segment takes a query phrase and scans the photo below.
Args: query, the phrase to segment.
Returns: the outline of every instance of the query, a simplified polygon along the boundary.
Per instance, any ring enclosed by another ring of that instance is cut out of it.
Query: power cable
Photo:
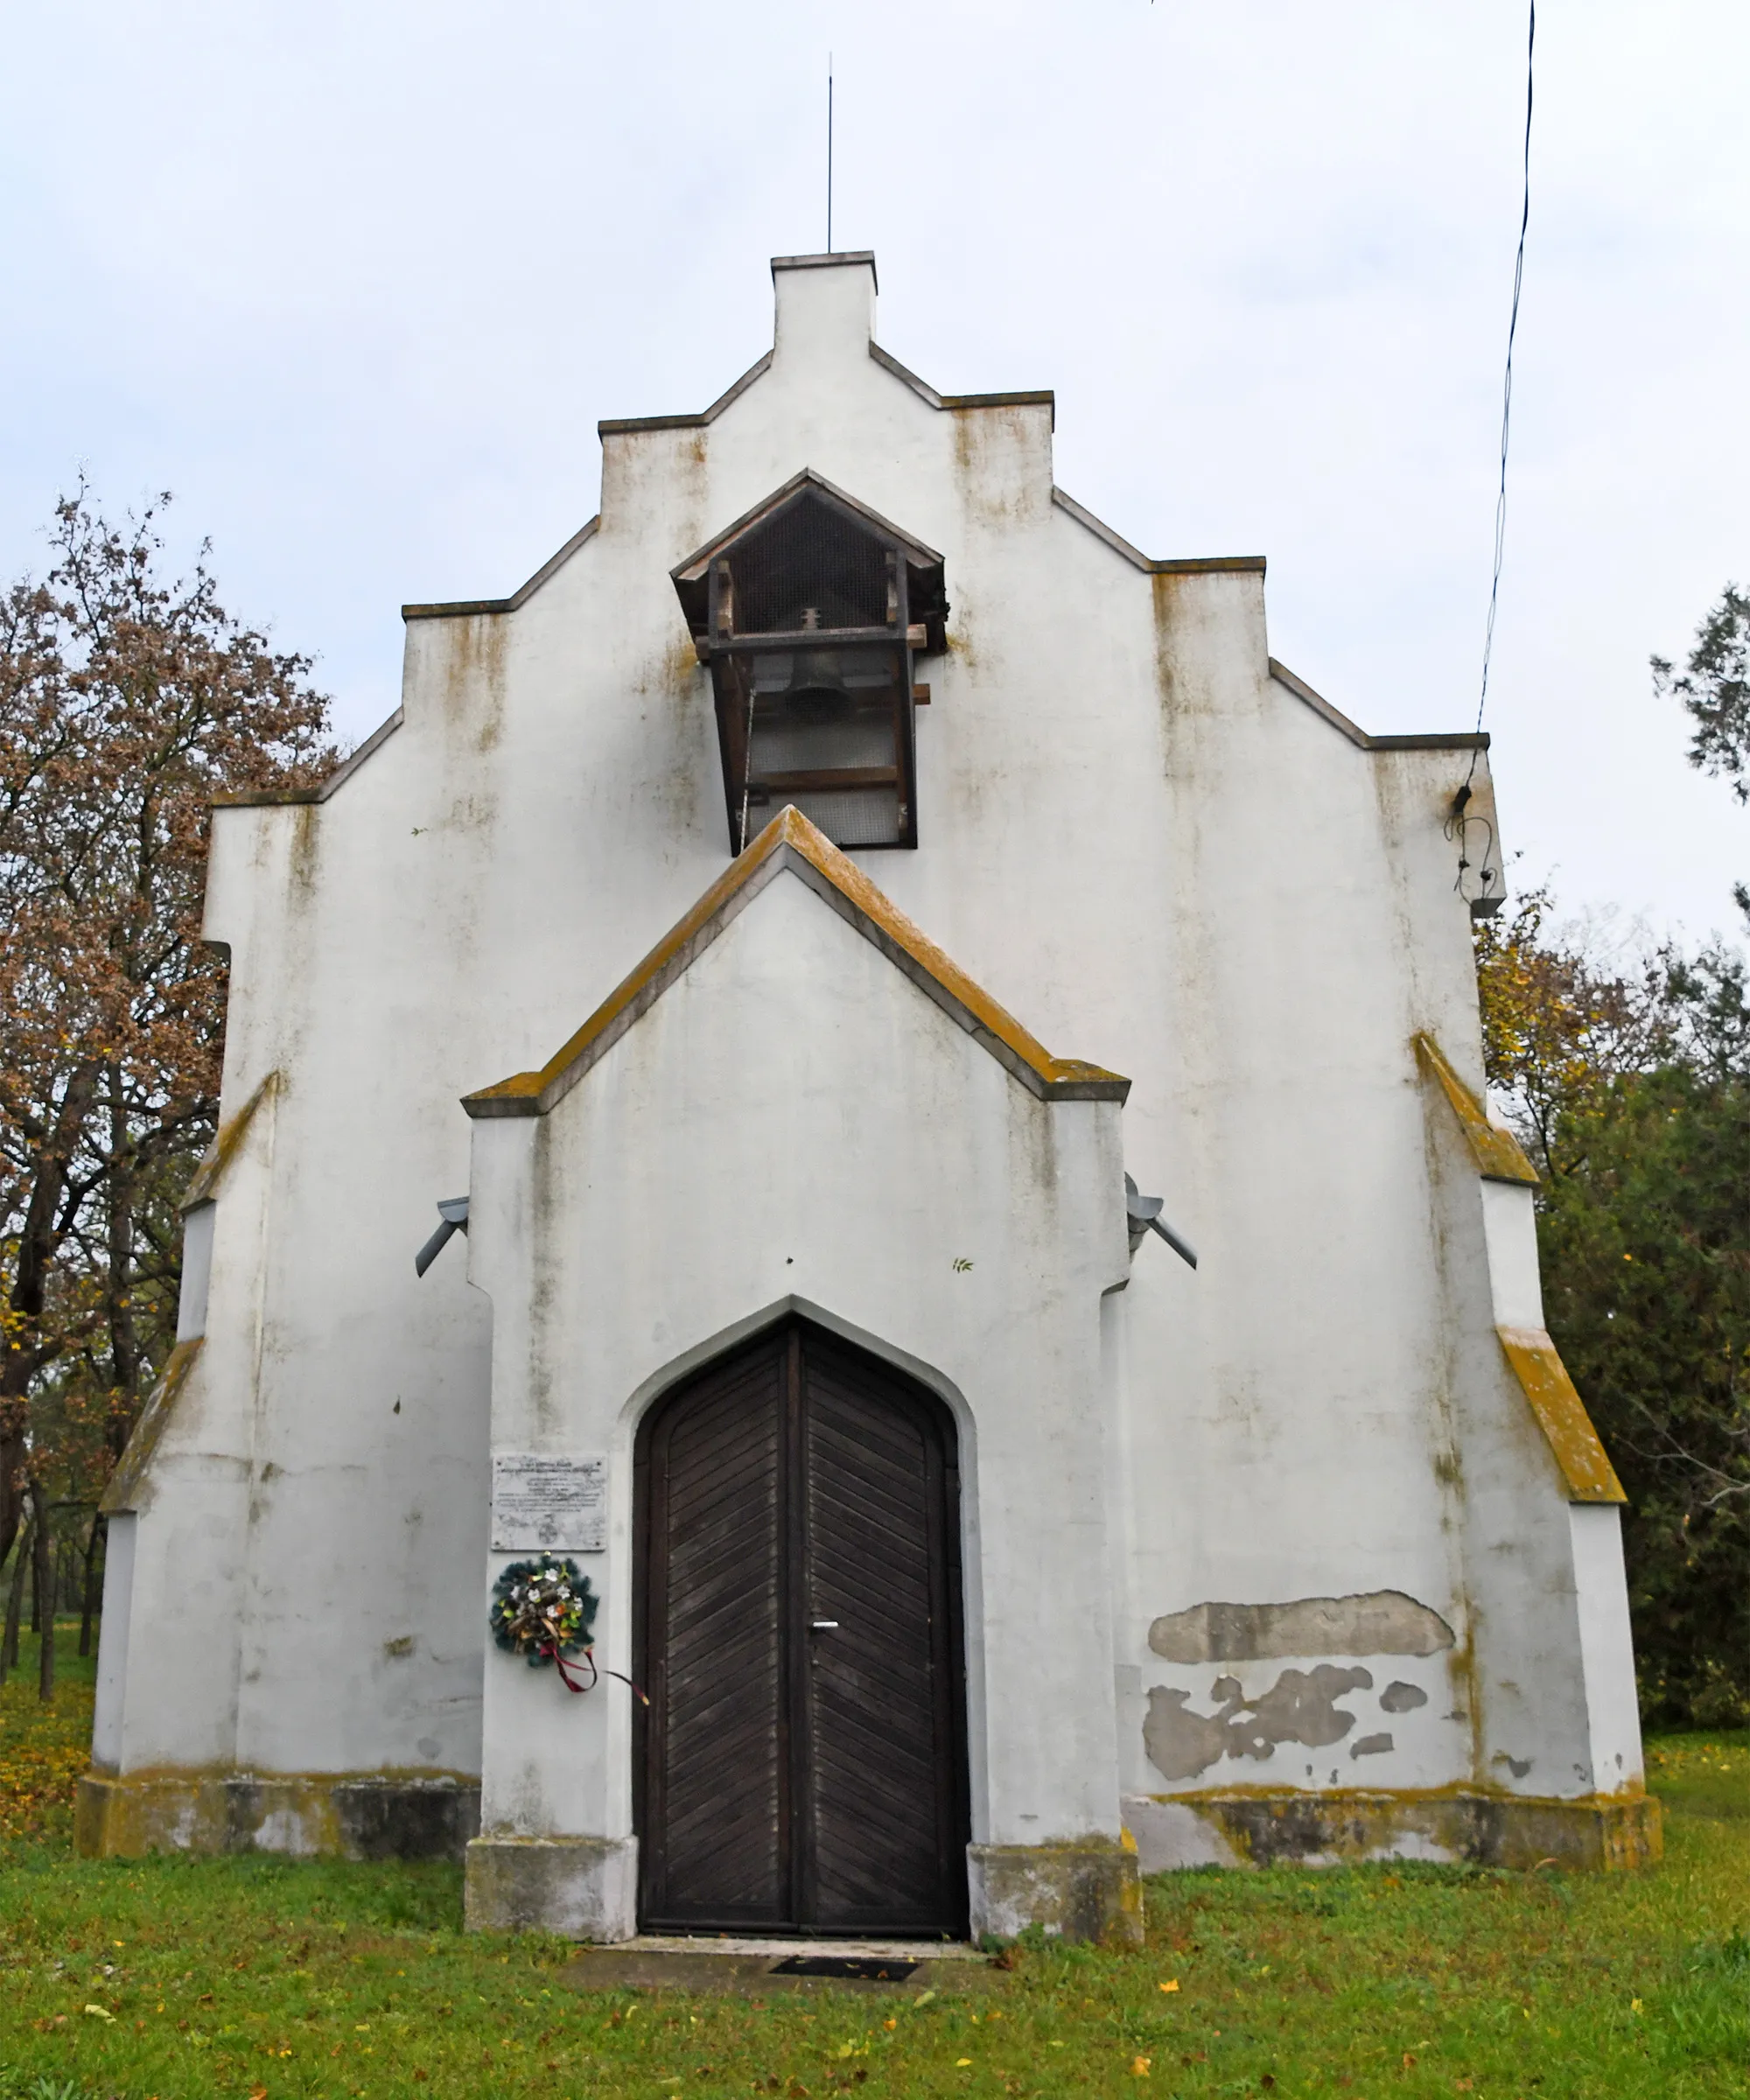
[[[1491,587],[1482,662],[1476,733],[1480,734],[1487,696],[1503,559],[1513,374],[1513,358],[1521,298],[1530,208],[1530,159],[1532,126],[1536,20],[1535,0],[1530,0],[1526,77],[1526,108],[1522,162],[1522,204],[1514,276],[1504,376],[1500,452],[1500,467]],[[1477,754],[1474,749],[1470,771],[1474,774]]]

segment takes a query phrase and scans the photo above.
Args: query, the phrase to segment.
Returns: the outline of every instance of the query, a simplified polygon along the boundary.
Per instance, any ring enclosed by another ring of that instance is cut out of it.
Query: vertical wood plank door
[[[791,1320],[696,1373],[653,1408],[639,1434],[637,1644],[651,1706],[640,1713],[635,1745],[641,1922],[647,1928],[954,1936],[966,1930],[966,1802],[957,1462],[953,1420],[935,1396],[881,1361],[801,1320]]]

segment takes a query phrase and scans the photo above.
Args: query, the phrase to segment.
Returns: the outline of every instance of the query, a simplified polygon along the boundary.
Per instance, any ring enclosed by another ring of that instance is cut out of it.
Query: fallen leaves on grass
[[[0,1839],[43,1838],[68,1832],[78,1782],[88,1768],[92,1695],[89,1687],[75,1680],[62,1684],[46,1705],[37,1698],[33,1670],[19,1670],[0,1690]]]

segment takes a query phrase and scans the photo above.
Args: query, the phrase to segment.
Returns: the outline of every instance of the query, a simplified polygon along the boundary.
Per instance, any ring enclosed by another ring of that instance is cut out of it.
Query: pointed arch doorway
[[[638,1584],[634,1634],[650,1705],[634,1725],[634,1782],[643,1928],[960,1936],[966,1929],[967,1801],[956,1438],[952,1417],[934,1394],[869,1353],[794,1316],[696,1372],[657,1403],[640,1427],[635,1461]]]

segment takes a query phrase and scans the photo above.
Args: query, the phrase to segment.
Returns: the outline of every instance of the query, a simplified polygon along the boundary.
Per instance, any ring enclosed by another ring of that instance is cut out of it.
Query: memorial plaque
[[[605,1551],[606,1548],[607,1460],[602,1456],[513,1452],[494,1452],[492,1548],[500,1551],[547,1550]]]

